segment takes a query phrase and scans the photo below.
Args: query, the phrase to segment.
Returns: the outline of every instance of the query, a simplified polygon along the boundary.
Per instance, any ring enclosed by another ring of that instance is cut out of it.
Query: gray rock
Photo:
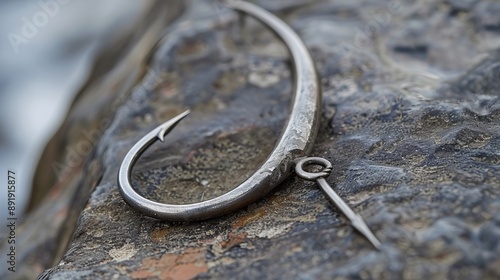
[[[286,52],[275,36],[251,19],[240,27],[236,15],[215,6],[189,2],[182,18],[189,24],[170,25],[170,34],[153,50],[149,64],[152,70],[106,92],[111,99],[81,104],[85,108],[100,108],[93,118],[93,123],[106,118],[111,120],[79,173],[68,175],[71,180],[62,187],[76,194],[62,201],[73,210],[64,220],[70,226],[62,232],[75,232],[65,251],[64,241],[57,247],[64,252],[61,262],[41,274],[40,279],[179,278],[197,278],[400,279],[499,279],[500,263],[500,168],[499,35],[492,26],[498,17],[490,15],[497,3],[491,0],[463,6],[466,1],[306,1],[259,3],[266,5],[295,28],[311,50],[322,78],[323,94],[322,124],[313,155],[325,157],[333,163],[334,169],[328,181],[365,220],[384,245],[379,252],[357,233],[314,185],[293,176],[264,199],[230,215],[197,223],[168,223],[145,218],[123,202],[117,190],[116,174],[122,158],[135,142],[156,125],[188,107],[195,112],[168,136],[167,143],[157,144],[141,158],[134,172],[133,181],[140,192],[159,201],[185,203],[214,197],[234,187],[262,162],[274,144],[287,117],[291,90],[291,76]],[[78,145],[78,139],[59,134],[71,145]],[[90,97],[103,90],[86,88]],[[131,64],[127,70],[138,71],[141,64]],[[51,204],[40,216],[57,206]],[[93,190],[85,207],[86,194]],[[84,119],[74,118],[83,127]],[[27,224],[25,231],[37,229]]]

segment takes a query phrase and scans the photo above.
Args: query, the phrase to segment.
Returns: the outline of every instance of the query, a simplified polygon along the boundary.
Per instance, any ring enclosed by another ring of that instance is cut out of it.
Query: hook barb
[[[184,112],[169,120],[158,127],[159,130],[157,134],[158,139],[162,142],[164,142],[164,138],[166,134],[167,134],[184,118],[190,113],[190,110],[188,110]]]

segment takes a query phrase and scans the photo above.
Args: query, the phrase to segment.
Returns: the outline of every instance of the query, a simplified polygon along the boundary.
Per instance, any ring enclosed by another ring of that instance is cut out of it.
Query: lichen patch
[[[120,248],[116,249],[112,249],[109,251],[109,255],[113,258],[113,260],[118,262],[128,260],[136,254],[138,250],[137,250],[133,244],[127,243]]]

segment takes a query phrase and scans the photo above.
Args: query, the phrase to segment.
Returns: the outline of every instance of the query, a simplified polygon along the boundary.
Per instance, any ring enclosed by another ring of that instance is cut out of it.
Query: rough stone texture
[[[157,124],[189,107],[195,112],[169,135],[166,143],[157,144],[141,158],[133,175],[133,182],[144,195],[161,201],[184,203],[210,198],[230,189],[240,182],[265,159],[287,117],[292,78],[285,49],[273,35],[259,24],[251,20],[240,26],[236,15],[208,2],[188,3],[180,24],[171,26],[169,35],[157,45],[147,63],[151,70],[126,69],[146,73],[107,92],[109,99],[82,103],[80,121],[112,119],[81,170],[66,176],[74,184],[64,184],[63,189],[80,188],[79,193],[87,193],[95,187],[79,218],[73,236],[61,261],[41,275],[41,279],[122,279],[214,278],[327,279],[336,278],[371,279],[498,279],[500,275],[500,120],[500,31],[499,2],[495,1],[337,1],[258,1],[288,22],[305,41],[312,53],[322,78],[323,96],[322,124],[313,154],[332,160],[334,170],[328,181],[365,220],[384,245],[381,251],[374,250],[328,202],[316,186],[293,176],[265,198],[231,215],[197,223],[168,223],[146,218],[126,205],[117,191],[116,174],[122,158],[135,142]],[[72,215],[60,214],[72,225],[85,197],[60,201],[73,206]],[[95,116],[82,113],[97,104],[103,109]],[[27,225],[25,232],[41,228]],[[47,213],[54,205],[41,208]]]

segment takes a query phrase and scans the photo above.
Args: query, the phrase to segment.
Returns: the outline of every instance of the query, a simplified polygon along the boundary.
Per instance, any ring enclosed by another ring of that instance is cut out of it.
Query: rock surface
[[[209,2],[187,2],[182,17],[168,28],[169,34],[139,63],[122,66],[122,80],[91,80],[70,114],[72,122],[80,125],[72,130],[68,121],[55,139],[77,150],[83,128],[103,126],[96,135],[95,146],[82,163],[59,181],[60,192],[53,194],[58,204],[45,204],[35,214],[41,221],[59,208],[59,217],[66,225],[37,243],[39,249],[62,236],[70,237],[76,222],[76,228],[67,249],[63,240],[52,250],[65,253],[61,261],[41,275],[40,279],[99,279],[126,278],[149,279],[225,278],[362,279],[498,279],[500,275],[500,121],[500,32],[499,1],[300,1],[257,1],[288,22],[305,41],[312,54],[322,78],[323,97],[322,124],[312,155],[330,159],[335,169],[327,180],[364,219],[384,245],[381,251],[374,250],[330,204],[316,186],[292,176],[267,197],[231,215],[197,223],[168,223],[146,218],[126,205],[118,193],[116,177],[119,165],[127,150],[142,136],[161,122],[188,108],[194,112],[168,136],[165,143],[155,144],[141,159],[134,171],[133,182],[145,196],[169,203],[193,202],[214,197],[236,186],[260,164],[273,146],[288,115],[292,81],[287,53],[280,41],[260,24],[250,19],[240,26],[237,15]],[[47,258],[39,267],[45,267],[59,256],[44,256],[41,249],[29,253]],[[22,234],[27,235],[43,227],[27,223]],[[136,54],[131,50],[122,60],[129,61]]]

